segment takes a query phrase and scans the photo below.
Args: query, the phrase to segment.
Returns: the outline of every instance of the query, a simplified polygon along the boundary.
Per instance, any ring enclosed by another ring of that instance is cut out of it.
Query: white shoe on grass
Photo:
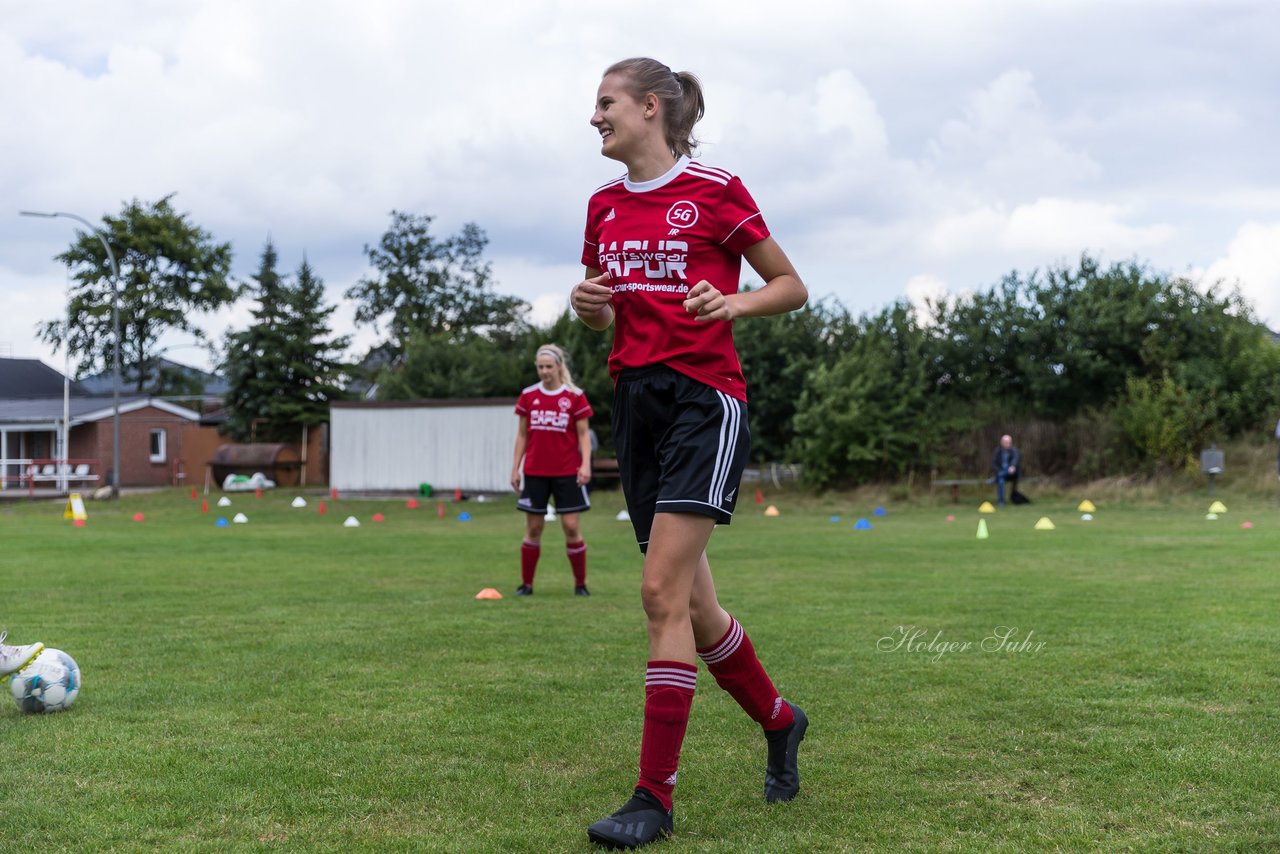
[[[44,644],[39,642],[22,646],[18,646],[3,644],[8,633],[0,632],[0,677],[7,676],[20,670],[33,660],[44,648]]]

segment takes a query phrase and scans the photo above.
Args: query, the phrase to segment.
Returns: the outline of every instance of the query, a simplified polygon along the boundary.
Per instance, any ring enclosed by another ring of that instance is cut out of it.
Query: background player
[[[705,552],[714,524],[730,522],[749,445],[745,382],[733,343],[731,323],[735,318],[779,314],[803,306],[808,293],[738,177],[692,160],[692,130],[704,110],[699,80],[648,58],[617,62],[604,73],[591,123],[601,135],[602,154],[625,164],[628,173],[595,191],[589,203],[583,258],[587,279],[574,287],[570,302],[585,324],[598,331],[616,325],[609,369],[615,380],[614,435],[625,497],[645,563],[641,595],[648,620],[649,648],[639,779],[631,800],[587,830],[592,841],[616,847],[637,847],[670,833],[677,766],[695,686],[697,657],[764,731],[767,747],[765,798],[770,801],[790,800],[800,789],[796,752],[808,723],[803,711],[779,696],[740,625],[720,607]],[[765,283],[758,291],[737,292],[743,256]]]
[[[580,514],[591,508],[586,488],[591,476],[591,444],[587,423],[592,411],[584,393],[574,385],[561,348],[553,343],[538,348],[535,363],[540,382],[523,389],[515,409],[519,419],[511,481],[514,489],[522,493],[516,507],[526,513],[526,529],[521,548],[521,584],[516,591],[517,596],[531,596],[549,498],[553,497],[565,534],[567,556],[574,576],[576,596],[590,595],[586,585],[586,545],[580,533]]]

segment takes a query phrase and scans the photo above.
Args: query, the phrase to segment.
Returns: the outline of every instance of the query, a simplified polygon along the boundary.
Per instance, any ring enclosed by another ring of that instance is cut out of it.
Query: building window
[[[154,463],[162,463],[166,461],[166,431],[162,428],[153,428],[150,432],[150,461]]]

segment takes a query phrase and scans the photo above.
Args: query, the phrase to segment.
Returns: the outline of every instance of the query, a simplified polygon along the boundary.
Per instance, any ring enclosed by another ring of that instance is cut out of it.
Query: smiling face
[[[539,378],[545,388],[553,392],[561,385],[559,365],[555,358],[547,353],[536,356],[535,365]]]
[[[629,80],[622,75],[616,73],[605,76],[598,89],[596,107],[590,122],[601,135],[602,143],[601,152],[604,156],[624,162],[655,144],[661,149],[665,149],[658,97],[650,93],[637,100],[628,89]]]

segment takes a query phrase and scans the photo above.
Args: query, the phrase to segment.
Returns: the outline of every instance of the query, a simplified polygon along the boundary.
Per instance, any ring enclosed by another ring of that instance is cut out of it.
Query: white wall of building
[[[514,398],[508,402],[486,402],[482,405],[435,405],[430,403],[397,405],[338,405],[330,409],[330,484],[339,491],[417,491],[420,483],[430,483],[437,492],[459,488],[469,491],[510,492],[510,476],[517,424]]]

